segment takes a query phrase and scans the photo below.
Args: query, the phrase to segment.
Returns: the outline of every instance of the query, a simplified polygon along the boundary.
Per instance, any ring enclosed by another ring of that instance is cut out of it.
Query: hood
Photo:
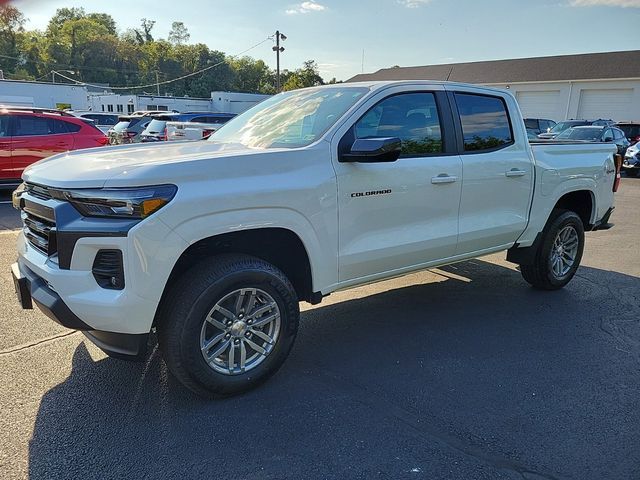
[[[152,175],[145,178],[139,171],[148,172],[152,170],[159,172],[162,166],[215,161],[221,159],[264,152],[263,150],[251,149],[239,144],[224,144],[205,141],[186,142],[168,142],[145,144],[136,144],[80,150],[52,156],[31,165],[24,172],[22,178],[28,182],[60,188],[99,188],[113,184],[136,182],[137,185],[150,184],[159,180]],[[183,169],[171,168],[172,174]],[[165,183],[172,180],[165,178]]]

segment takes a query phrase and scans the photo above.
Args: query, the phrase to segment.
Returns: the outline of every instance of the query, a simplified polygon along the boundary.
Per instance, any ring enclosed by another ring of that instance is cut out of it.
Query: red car
[[[108,139],[104,133],[87,121],[58,110],[16,107],[0,107],[0,184],[14,185],[18,183],[24,169],[32,163],[57,153],[78,149],[102,146],[108,144]]]

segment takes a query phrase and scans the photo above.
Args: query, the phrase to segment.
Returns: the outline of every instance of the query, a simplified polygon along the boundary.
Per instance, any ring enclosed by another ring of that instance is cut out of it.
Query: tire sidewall
[[[540,253],[539,261],[540,267],[544,269],[544,274],[548,282],[555,287],[561,287],[567,284],[574,276],[580,264],[584,249],[585,239],[583,223],[577,213],[566,211],[557,216],[549,225]],[[568,273],[560,278],[556,277],[551,270],[550,257],[554,242],[557,236],[562,229],[569,225],[573,227],[577,233],[579,241],[578,248],[574,263]]]
[[[201,292],[185,320],[180,340],[181,355],[193,379],[211,392],[221,395],[231,394],[249,389],[264,381],[278,369],[287,357],[297,333],[299,312],[298,305],[289,285],[272,273],[258,269],[248,269],[227,274],[216,280]],[[263,362],[246,373],[234,375],[226,375],[216,371],[207,364],[201,352],[200,339],[201,329],[206,317],[215,304],[226,295],[241,288],[259,288],[273,297],[280,311],[280,332],[274,348]]]

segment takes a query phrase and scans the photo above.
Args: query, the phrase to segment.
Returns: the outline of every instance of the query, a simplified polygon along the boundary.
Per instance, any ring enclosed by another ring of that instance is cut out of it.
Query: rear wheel
[[[221,255],[207,260],[186,272],[172,289],[165,301],[158,323],[158,335],[161,351],[169,369],[178,380],[194,392],[207,397],[227,396],[243,392],[255,387],[275,373],[287,357],[297,333],[299,314],[298,300],[291,284],[281,271],[265,261],[245,255]]]
[[[535,288],[547,290],[554,290],[562,288],[573,278],[582,258],[584,246],[584,227],[581,219],[575,212],[564,210],[555,210],[543,231],[542,237],[532,263],[528,265],[521,265],[521,271],[523,278]]]

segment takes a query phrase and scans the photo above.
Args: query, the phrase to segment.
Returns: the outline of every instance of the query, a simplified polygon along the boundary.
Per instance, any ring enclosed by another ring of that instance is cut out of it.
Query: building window
[[[134,105],[132,104],[128,104],[127,107],[127,111],[130,115],[131,114],[134,112]]]
[[[113,106],[114,105],[110,104],[108,105],[107,106],[107,111],[109,112],[113,112]]]
[[[121,113],[125,110],[123,110],[123,106],[122,104],[118,104],[117,107],[117,112]]]
[[[105,106],[103,103],[101,106],[103,113],[105,110]]]

